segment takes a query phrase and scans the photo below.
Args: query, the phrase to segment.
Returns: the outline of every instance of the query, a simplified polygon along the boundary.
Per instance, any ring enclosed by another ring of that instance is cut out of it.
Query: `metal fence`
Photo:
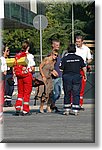
[[[92,68],[91,72],[87,72],[87,79],[85,91],[84,98],[87,99],[95,99],[95,65],[92,65],[91,68]],[[40,55],[34,55],[34,58],[36,63],[35,72],[35,76],[38,77],[39,71],[39,65],[41,61],[40,60]],[[64,93],[63,90],[63,83],[62,85],[62,93],[61,91],[62,98]],[[34,89],[35,90],[34,88],[32,94],[33,93],[35,92]],[[47,55],[43,55],[43,59],[45,56]]]
[[[85,89],[84,98],[87,99],[95,99],[95,70],[93,65],[92,67],[92,71],[91,72],[87,72],[87,80]],[[38,77],[39,71],[39,67],[36,67],[35,69],[35,73],[36,77]],[[60,89],[62,89],[61,93],[63,97],[64,92],[63,91],[63,83],[61,84],[62,88]]]

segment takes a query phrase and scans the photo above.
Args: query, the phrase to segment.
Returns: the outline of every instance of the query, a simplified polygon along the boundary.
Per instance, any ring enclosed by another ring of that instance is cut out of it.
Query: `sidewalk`
[[[63,105],[62,104],[62,99],[59,100],[57,104],[57,105],[60,110],[60,112],[58,113],[45,113],[43,114],[39,113],[39,102],[37,102],[37,106],[33,106],[33,98],[31,101],[31,109],[32,115],[30,116],[15,116],[11,115],[15,112],[15,108],[14,107],[10,108],[4,108],[4,137],[2,142],[28,142],[32,143],[37,142],[44,142],[65,143],[65,142],[70,143],[76,142],[80,143],[83,142],[87,143],[91,143],[95,142],[95,133],[94,128],[95,124],[94,111],[94,104],[90,103],[88,104],[86,100],[86,103],[84,105],[85,110],[80,112],[78,116],[71,115],[67,116],[63,115],[62,112]]]

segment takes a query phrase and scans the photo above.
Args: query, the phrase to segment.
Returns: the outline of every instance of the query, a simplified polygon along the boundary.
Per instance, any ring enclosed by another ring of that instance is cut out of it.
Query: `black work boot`
[[[19,116],[20,115],[20,111],[19,110],[17,111],[12,115],[16,116]]]
[[[27,113],[22,112],[20,115],[25,116],[29,116],[33,114],[31,112],[27,112]]]
[[[12,101],[7,101],[7,107],[13,107],[12,103],[10,102]]]
[[[7,102],[6,100],[4,103],[4,107],[8,107]]]

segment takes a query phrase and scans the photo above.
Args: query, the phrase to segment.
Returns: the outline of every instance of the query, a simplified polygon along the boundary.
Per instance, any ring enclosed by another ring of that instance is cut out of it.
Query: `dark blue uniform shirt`
[[[81,59],[83,58],[73,53],[68,53],[67,55],[63,57],[61,61],[60,66],[59,66],[62,71],[63,69],[63,74],[70,74],[68,73],[73,74],[80,74],[80,68],[82,68],[86,66],[83,59]]]
[[[61,59],[59,54],[58,56],[56,62],[54,66],[54,68],[57,72],[59,76],[57,77],[62,77],[62,72],[61,72],[59,67]]]

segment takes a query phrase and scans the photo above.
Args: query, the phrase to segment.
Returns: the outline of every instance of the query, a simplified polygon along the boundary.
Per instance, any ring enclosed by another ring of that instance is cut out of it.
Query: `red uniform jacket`
[[[19,65],[17,64],[17,60],[28,55],[27,54],[26,52],[21,52],[15,55],[16,66],[15,64],[14,68],[14,71],[17,77],[24,78],[22,77],[27,77],[29,73],[29,72],[24,73],[22,69],[24,66],[23,65]]]

